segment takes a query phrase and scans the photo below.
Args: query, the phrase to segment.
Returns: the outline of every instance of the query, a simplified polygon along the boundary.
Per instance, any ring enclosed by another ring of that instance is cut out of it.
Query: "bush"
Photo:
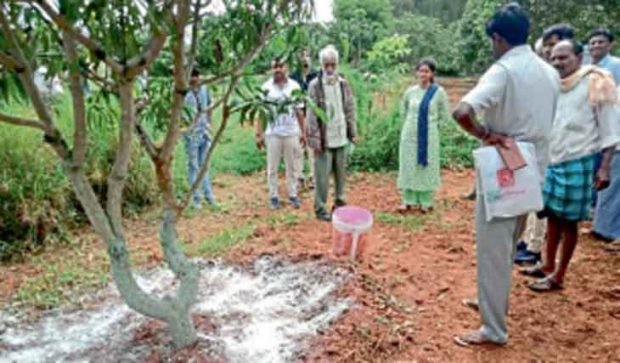
[[[375,82],[365,82],[362,75],[358,71],[345,69],[346,75],[352,87],[357,100],[358,112],[358,130],[360,140],[351,155],[351,169],[359,171],[391,171],[398,170],[400,135],[403,120],[399,110],[401,98],[405,90],[413,82],[412,78],[390,73]],[[445,168],[454,168],[471,167],[473,163],[471,151],[476,147],[477,142],[460,129],[456,122],[449,121],[440,124],[441,166]]]
[[[429,57],[433,58],[437,62],[438,72],[442,74],[456,74],[460,72],[459,65],[456,61],[458,57],[458,50],[454,40],[456,31],[458,24],[454,23],[447,25],[440,21],[439,19],[415,14],[408,14],[397,19],[395,27],[396,31],[400,34],[408,34],[408,47],[412,50],[406,59],[411,65],[415,65],[421,58]]]
[[[64,238],[69,227],[78,225],[85,222],[85,216],[62,169],[61,162],[49,147],[43,142],[41,133],[37,131],[8,125],[0,125],[0,161],[3,170],[0,174],[0,252],[0,260],[6,260],[28,250],[36,250],[48,242],[60,240]],[[107,177],[111,162],[114,158],[112,145],[116,142],[117,130],[114,123],[91,123],[88,130],[91,134],[88,153],[87,174],[93,185],[97,194],[104,198],[107,186]],[[140,150],[136,141],[125,191],[125,211],[135,214],[158,199],[154,172],[149,160]],[[55,102],[55,111],[58,115],[59,126],[66,135],[71,135],[72,116],[70,99],[66,97]],[[29,105],[14,102],[2,105],[6,113],[32,116]]]

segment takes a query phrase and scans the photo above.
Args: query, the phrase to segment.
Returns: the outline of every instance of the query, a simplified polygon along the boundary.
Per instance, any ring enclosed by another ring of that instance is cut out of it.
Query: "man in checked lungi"
[[[573,40],[563,40],[553,48],[551,56],[552,64],[558,71],[562,80],[562,84],[550,142],[550,165],[547,170],[544,190],[544,199],[545,209],[541,214],[548,217],[548,229],[547,250],[545,264],[521,272],[541,279],[529,285],[530,289],[537,292],[545,292],[562,289],[566,272],[578,241],[578,222],[588,219],[592,200],[592,189],[601,190],[607,188],[610,182],[610,167],[615,146],[620,144],[620,137],[618,97],[614,80],[611,74],[597,67],[581,65],[583,49],[582,45]],[[595,155],[600,152],[604,153],[602,164],[598,172],[595,171]],[[556,254],[561,244],[562,250],[559,265],[556,266]]]

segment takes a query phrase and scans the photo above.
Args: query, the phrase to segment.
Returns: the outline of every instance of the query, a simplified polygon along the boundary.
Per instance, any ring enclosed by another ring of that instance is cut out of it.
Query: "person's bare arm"
[[[460,127],[471,135],[481,140],[486,145],[497,146],[495,145],[506,146],[508,138],[506,136],[492,132],[482,125],[476,120],[474,109],[468,103],[461,102],[453,113],[452,116],[460,126]]]
[[[305,125],[305,116],[303,110],[299,109],[296,111],[296,115],[300,130],[300,142],[304,148],[306,146],[307,142],[306,130]]]
[[[255,122],[256,138],[256,145],[259,150],[263,149],[264,147],[264,140],[262,124],[260,120],[252,120]]]
[[[596,175],[595,180],[595,189],[598,191],[608,188],[611,180],[610,175],[611,163],[614,155],[615,147],[610,147],[603,150],[602,157],[601,165]]]

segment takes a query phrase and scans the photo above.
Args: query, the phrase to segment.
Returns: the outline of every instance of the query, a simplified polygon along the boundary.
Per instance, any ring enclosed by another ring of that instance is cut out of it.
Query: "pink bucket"
[[[345,206],[335,210],[332,216],[333,235],[332,239],[333,243],[333,251],[336,256],[350,256],[351,259],[355,259],[362,254],[366,247],[367,241],[365,234],[371,229],[373,222],[373,217],[371,212],[363,208],[352,206]]]

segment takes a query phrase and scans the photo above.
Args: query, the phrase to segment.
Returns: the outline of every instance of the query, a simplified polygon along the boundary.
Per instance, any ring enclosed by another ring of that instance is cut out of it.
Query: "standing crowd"
[[[462,128],[480,140],[482,144],[505,148],[513,140],[532,143],[535,147],[541,178],[530,182],[542,184],[544,209],[538,213],[507,218],[487,218],[479,175],[477,175],[476,238],[478,298],[464,300],[465,305],[479,311],[481,323],[480,329],[457,336],[454,342],[463,346],[486,343],[504,345],[508,342],[507,316],[511,286],[512,262],[533,263],[532,267],[524,268],[521,273],[537,279],[528,286],[533,292],[543,293],[561,289],[579,237],[578,223],[594,218],[593,236],[608,242],[620,238],[620,110],[617,85],[620,60],[609,54],[615,37],[608,29],[595,29],[589,34],[587,56],[582,44],[574,39],[574,29],[568,24],[555,25],[547,29],[532,49],[527,43],[530,25],[528,14],[518,5],[514,3],[506,5],[494,15],[487,25],[486,32],[491,40],[495,62],[481,78],[476,86],[461,101],[452,115]],[[546,241],[545,256],[539,252]],[[555,261],[560,249],[560,259]]]
[[[262,91],[265,99],[273,103],[280,102],[287,105],[286,112],[278,114],[274,120],[269,120],[266,125],[256,123],[256,142],[259,149],[266,145],[267,161],[267,173],[270,207],[276,209],[281,207],[278,191],[278,170],[283,157],[286,171],[288,198],[291,206],[296,209],[301,208],[297,189],[306,186],[315,190],[314,207],[316,218],[323,221],[331,221],[331,211],[346,204],[345,188],[347,155],[346,151],[349,144],[356,142],[356,125],[355,102],[351,88],[345,78],[336,71],[339,63],[339,52],[332,46],[328,46],[320,51],[321,71],[313,71],[310,66],[310,58],[306,50],[300,57],[301,68],[294,73],[292,77],[288,77],[288,64],[284,59],[276,58],[272,59],[272,77],[262,85]],[[333,207],[329,210],[327,203],[331,175],[335,176],[335,190]],[[306,94],[313,107],[303,102],[287,102],[295,98],[295,91],[301,91]],[[306,178],[304,172],[305,156],[306,152],[309,160],[311,177]]]
[[[484,343],[504,345],[508,340],[507,321],[513,262],[533,265],[520,270],[522,274],[536,278],[528,287],[539,294],[562,289],[570,262],[579,238],[579,223],[594,218],[592,236],[617,247],[620,236],[620,107],[617,87],[620,83],[620,60],[610,54],[615,36],[607,29],[595,29],[589,34],[586,47],[576,40],[574,30],[570,25],[560,24],[549,27],[532,47],[527,43],[530,27],[529,15],[515,2],[501,8],[487,23],[486,32],[491,42],[495,62],[450,114],[447,93],[435,80],[436,63],[431,59],[421,59],[415,67],[416,83],[406,90],[401,103],[402,126],[397,184],[402,200],[399,213],[427,213],[433,209],[435,192],[440,186],[440,124],[455,121],[484,146],[507,147],[512,141],[527,142],[535,146],[539,181],[543,192],[544,208],[541,212],[506,218],[487,218],[479,175],[476,176],[476,242],[478,298],[463,300],[464,304],[480,312],[481,328],[455,337],[455,343],[465,346]],[[275,57],[271,64],[272,75],[262,86],[263,97],[272,103],[287,102],[285,110],[264,125],[256,124],[256,144],[259,149],[266,148],[267,164],[268,203],[271,208],[281,208],[278,186],[278,171],[283,158],[286,172],[288,200],[291,207],[300,209],[299,188],[314,188],[314,212],[318,220],[330,222],[332,210],[346,204],[345,184],[348,146],[357,141],[355,99],[349,83],[338,71],[339,53],[332,45],[319,52],[320,70],[313,70],[308,51],[300,56],[300,68],[289,78],[287,61]],[[196,88],[187,95],[187,104],[203,113],[186,136],[191,181],[209,145],[208,118],[209,97],[206,89]],[[207,177],[203,186],[205,198],[210,203],[216,202]],[[335,188],[332,207],[327,202],[332,174]],[[309,177],[304,172],[306,154],[310,165]],[[301,92],[307,96],[297,102],[289,102]],[[196,194],[196,205],[200,204],[200,194]]]

